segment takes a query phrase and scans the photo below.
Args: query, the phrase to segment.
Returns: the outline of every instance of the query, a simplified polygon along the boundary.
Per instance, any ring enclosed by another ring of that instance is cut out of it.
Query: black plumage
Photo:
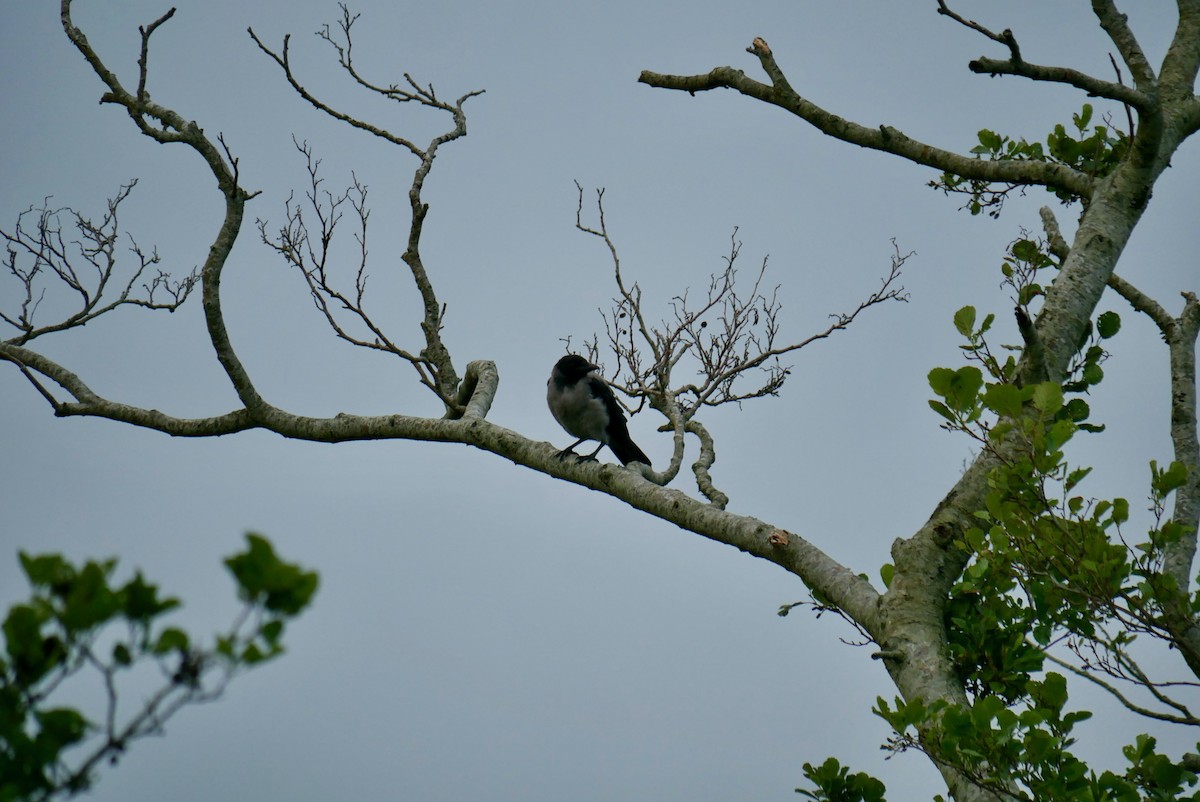
[[[650,465],[650,460],[630,438],[624,413],[610,388],[597,372],[598,368],[579,355],[567,355],[558,360],[547,383],[547,403],[554,417],[569,434],[580,439],[558,454],[561,458],[574,453],[574,448],[587,440],[599,441],[599,445],[591,455],[576,455],[581,461],[593,460],[600,449],[607,445],[622,464],[638,462]]]

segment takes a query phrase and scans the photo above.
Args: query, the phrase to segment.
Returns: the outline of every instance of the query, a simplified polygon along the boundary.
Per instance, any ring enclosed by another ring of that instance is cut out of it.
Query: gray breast
[[[603,401],[592,393],[589,383],[586,379],[564,387],[553,378],[548,382],[547,395],[548,406],[555,418],[568,433],[577,438],[607,442],[606,428],[608,421],[608,415]]]

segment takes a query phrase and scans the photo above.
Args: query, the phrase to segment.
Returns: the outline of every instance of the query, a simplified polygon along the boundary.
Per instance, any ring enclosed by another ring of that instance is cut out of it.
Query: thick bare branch
[[[77,375],[66,368],[38,353],[14,344],[0,342],[0,357],[18,366],[60,417],[83,416],[104,418],[166,433],[173,436],[198,437],[218,436],[254,428],[260,425],[246,409],[240,409],[218,416],[191,419],[174,417],[152,409],[139,408],[104,398],[97,394]],[[60,400],[39,380],[38,376],[48,379],[70,395],[73,400]]]
[[[1024,60],[1012,31],[1008,29],[998,34],[972,20],[965,19],[950,9],[943,0],[938,0],[938,13],[948,17],[965,26],[979,32],[991,40],[1005,45],[1009,50],[1009,59],[999,59],[981,57],[970,62],[967,67],[974,73],[993,75],[1013,75],[1040,81],[1063,83],[1083,90],[1092,96],[1110,98],[1140,109],[1149,109],[1153,101],[1145,92],[1117,83],[1102,80],[1070,68],[1035,65]]]
[[[62,0],[60,8],[62,26],[68,37],[109,89],[100,101],[123,106],[141,133],[160,143],[182,143],[196,151],[209,167],[225,200],[225,215],[201,270],[202,300],[206,325],[217,358],[242,402],[251,415],[266,416],[273,410],[260,395],[234,350],[224,323],[219,292],[221,273],[241,228],[245,202],[256,195],[240,188],[236,160],[231,157],[223,139],[210,140],[195,122],[189,122],[176,112],[151,101],[144,91],[145,77],[139,77],[139,86],[144,87],[141,96],[130,94],[103,62],[71,19],[71,0]],[[171,17],[168,13],[143,30],[143,52],[147,49],[150,34]]]
[[[1128,26],[1126,15],[1118,11],[1113,0],[1092,0],[1093,10],[1101,26],[1113,42],[1121,56],[1123,61],[1130,71],[1136,87],[1144,91],[1151,91],[1156,80],[1154,71],[1132,31]]]
[[[1150,110],[1153,106],[1153,99],[1135,88],[1097,78],[1072,68],[1031,64],[1023,61],[1018,62],[981,57],[970,62],[967,67],[973,72],[988,75],[1012,75],[1045,82],[1063,83],[1085,91],[1089,96],[1102,97],[1114,100],[1140,110]]]
[[[1055,215],[1051,208],[1043,206],[1039,211],[1047,238],[1050,253],[1057,257],[1060,263],[1066,259],[1070,251],[1070,247],[1063,236]]]
[[[780,107],[796,115],[830,137],[861,146],[890,153],[910,161],[970,179],[1020,186],[1034,185],[1063,190],[1084,198],[1090,197],[1093,185],[1091,177],[1063,165],[1037,160],[1011,161],[977,159],[932,146],[909,137],[891,126],[867,127],[835,115],[799,95],[788,82],[767,43],[757,37],[747,51],[757,56],[771,83],[767,84],[754,80],[732,67],[719,67],[700,75],[682,76],[643,71],[638,81],[655,87],[686,91],[690,94],[721,88],[731,88],[743,94]]]
[[[1178,111],[1176,143],[1197,129],[1200,103],[1195,95],[1197,75],[1200,70],[1200,2],[1196,0],[1177,0],[1179,19],[1175,32],[1160,69],[1158,84],[1160,96]]]

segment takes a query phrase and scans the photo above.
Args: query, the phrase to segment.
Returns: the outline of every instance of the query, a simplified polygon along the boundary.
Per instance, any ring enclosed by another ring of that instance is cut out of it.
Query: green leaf
[[[1064,483],[1064,488],[1065,492],[1069,492],[1093,470],[1090,466],[1085,468],[1078,468],[1071,471],[1068,475]],[[1082,501],[1080,499],[1080,507]]]
[[[990,410],[1001,416],[1016,417],[1020,415],[1024,401],[1029,398],[1031,394],[1012,384],[993,384],[988,386],[982,397],[982,403]]]
[[[928,374],[928,382],[931,388],[938,396],[945,397],[950,391],[951,384],[954,376],[954,371],[948,368],[941,367],[937,367],[930,370]]]
[[[164,654],[174,651],[185,653],[189,647],[189,635],[184,631],[174,627],[167,627],[160,634],[154,645],[153,650],[156,654]]]
[[[968,305],[961,308],[956,312],[953,319],[956,330],[964,337],[970,337],[974,331],[974,327],[976,316],[976,309],[972,306]]]
[[[1123,498],[1113,498],[1112,515],[1112,519],[1116,524],[1120,524],[1126,522],[1129,516],[1129,504],[1127,500]]]
[[[1156,461],[1151,461],[1152,479],[1152,487],[1155,493],[1161,498],[1166,496],[1186,483],[1188,475],[1187,467],[1181,462],[1173,461],[1167,469],[1159,472]]]
[[[947,406],[958,412],[969,412],[974,406],[983,383],[982,371],[973,366],[966,366],[954,371],[943,368],[936,368],[929,373],[930,383],[935,392],[945,398]]]
[[[987,129],[983,129],[978,132],[978,140],[983,148],[986,148],[988,152],[994,152],[999,150],[1002,144],[1002,140],[1000,136],[994,132]]]
[[[43,637],[42,627],[45,622],[45,615],[33,606],[25,604],[18,604],[11,607],[2,625],[6,643],[6,651],[18,679],[22,684],[30,685],[42,677],[57,664],[57,660],[46,647],[50,639]]]
[[[80,632],[92,629],[110,620],[119,612],[120,606],[117,596],[109,586],[107,580],[115,564],[112,560],[101,563],[89,560],[79,572],[69,591],[64,596],[64,603],[61,618],[64,627],[70,632]]]
[[[245,600],[255,604],[261,604],[268,610],[290,616],[296,615],[308,605],[318,586],[318,575],[314,572],[304,571],[297,565],[280,560],[267,539],[255,533],[246,533],[248,547],[246,551],[224,560],[239,586],[239,592]]]
[[[78,742],[85,736],[89,726],[87,719],[77,710],[70,708],[56,708],[36,712],[35,717],[42,728],[37,738],[58,751],[62,748]]]
[[[1035,407],[1046,416],[1054,415],[1063,407],[1063,392],[1061,386],[1053,382],[1043,382],[1033,387],[1032,400]]]
[[[172,598],[159,599],[157,586],[146,582],[140,572],[137,572],[132,580],[117,592],[123,600],[124,614],[130,619],[136,621],[147,621],[181,605],[178,599]]]
[[[1096,330],[1101,338],[1106,339],[1113,337],[1119,331],[1121,323],[1119,315],[1112,311],[1106,311],[1099,316],[1096,322]]]
[[[1021,261],[1033,263],[1038,262],[1041,255],[1040,250],[1036,242],[1028,239],[1020,239],[1012,244],[1011,249],[1012,256]]]
[[[22,551],[19,556],[22,567],[30,583],[35,587],[45,587],[53,590],[69,584],[75,578],[75,569],[59,554],[50,554],[31,556]]]
[[[249,665],[253,665],[266,659],[266,655],[256,644],[252,643],[245,647],[241,656],[241,661]]]
[[[1065,411],[1069,419],[1074,422],[1086,420],[1090,414],[1090,408],[1086,401],[1080,398],[1073,398],[1065,404]]]
[[[1047,672],[1044,680],[1038,684],[1037,698],[1039,703],[1051,708],[1055,711],[1060,711],[1065,704],[1068,697],[1066,680],[1064,676],[1055,672]]]
[[[1087,130],[1091,120],[1093,112],[1093,107],[1089,103],[1084,103],[1082,107],[1081,113],[1077,115],[1073,115],[1073,121],[1078,131],[1082,133]]]
[[[894,565],[890,563],[884,563],[880,569],[880,575],[885,588],[890,588],[891,582],[894,575]]]
[[[851,774],[848,767],[843,767],[835,758],[829,757],[817,768],[808,763],[803,764],[802,770],[804,775],[815,787],[813,791],[796,788],[796,792],[803,796],[816,802],[883,802],[886,789],[882,782],[862,772]]]
[[[933,410],[946,419],[952,422],[957,421],[957,417],[952,413],[946,405],[938,401],[930,399],[928,403]]]
[[[1018,303],[1023,306],[1027,306],[1036,298],[1045,295],[1042,285],[1035,283],[1031,283],[1021,287],[1018,293]]]
[[[277,647],[284,628],[283,620],[275,619],[264,624],[259,633],[267,643],[273,647]]]

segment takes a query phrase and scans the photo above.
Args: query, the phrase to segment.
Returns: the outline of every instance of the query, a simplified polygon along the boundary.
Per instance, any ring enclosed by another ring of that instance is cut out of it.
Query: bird
[[[625,416],[610,387],[598,374],[599,368],[580,355],[568,354],[557,361],[547,383],[547,403],[554,417],[567,433],[580,439],[557,454],[560,459],[572,454],[581,462],[594,460],[601,449],[606,445],[622,464],[638,462],[651,466],[650,460],[629,436]],[[600,445],[589,455],[576,455],[573,448],[588,440],[597,440]]]

